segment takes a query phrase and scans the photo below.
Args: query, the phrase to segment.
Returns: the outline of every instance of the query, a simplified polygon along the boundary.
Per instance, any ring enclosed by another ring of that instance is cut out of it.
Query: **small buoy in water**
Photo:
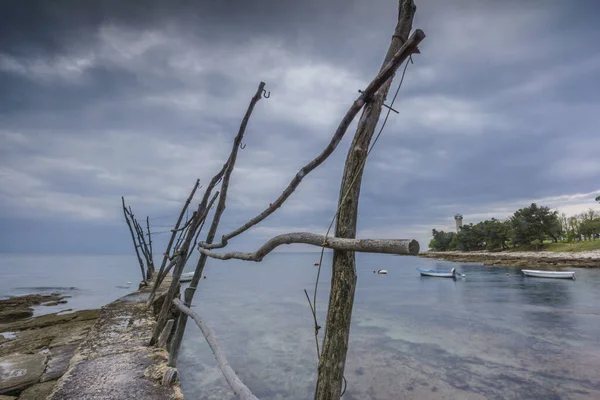
[[[509,273],[506,273],[506,276],[509,276]]]
[[[316,262],[315,261],[314,266],[319,266],[319,264],[320,263]]]
[[[206,279],[206,276],[203,276],[203,279]]]

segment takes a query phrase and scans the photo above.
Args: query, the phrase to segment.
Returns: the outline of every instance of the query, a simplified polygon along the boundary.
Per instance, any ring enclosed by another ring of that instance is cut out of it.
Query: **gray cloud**
[[[378,70],[395,22],[397,4],[391,0],[368,2],[335,0],[325,2],[157,1],[146,2],[12,2],[0,18],[0,221],[1,251],[30,251],[29,245],[10,238],[27,235],[41,251],[129,251],[118,199],[124,194],[138,214],[174,218],[196,177],[207,182],[223,163],[248,102],[260,79],[266,81],[272,96],[258,104],[246,135],[247,148],[241,152],[233,180],[222,231],[230,230],[262,210],[282,191],[298,169],[323,149],[347,107]],[[600,143],[594,130],[598,123],[600,52],[596,44],[598,5],[585,1],[572,8],[560,2],[504,2],[460,0],[447,2],[419,1],[415,26],[424,29],[428,36],[407,75],[391,118],[367,164],[360,204],[360,235],[416,237],[425,249],[432,227],[451,227],[453,213],[462,212],[466,219],[486,215],[502,217],[533,200],[571,211],[594,206],[592,193],[598,189]],[[335,212],[343,163],[350,141],[347,137],[330,160],[308,177],[297,192],[279,212],[232,244],[242,249],[252,249],[268,236],[292,229],[324,232]],[[157,230],[170,224],[170,218],[156,218]],[[81,231],[90,241],[82,246]]]

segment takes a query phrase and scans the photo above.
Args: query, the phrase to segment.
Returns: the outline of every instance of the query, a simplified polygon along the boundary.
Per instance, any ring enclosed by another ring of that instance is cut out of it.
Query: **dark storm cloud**
[[[0,234],[22,233],[63,250],[83,232],[104,251],[128,250],[127,241],[107,241],[112,232],[122,233],[118,203],[122,194],[141,213],[174,216],[197,176],[206,182],[223,163],[246,106],[259,80],[265,80],[273,97],[258,104],[246,135],[247,150],[241,151],[232,184],[222,231],[232,230],[263,209],[281,192],[298,169],[322,150],[347,107],[378,70],[395,23],[397,3],[393,0],[367,1],[65,1],[7,2],[0,17]],[[417,237],[425,249],[431,227],[453,226],[453,214],[502,216],[534,199],[571,210],[592,205],[590,193],[599,188],[598,140],[594,129],[598,124],[600,50],[596,44],[598,3],[578,1],[576,7],[549,1],[508,2],[459,0],[455,1],[418,1],[414,26],[423,29],[428,35],[406,78],[390,121],[368,162],[361,196],[359,232],[363,235]],[[330,160],[308,177],[284,207],[235,244],[241,248],[253,248],[268,237],[291,230],[325,231],[335,211],[342,166],[350,141],[347,137]],[[0,250],[26,251],[14,241],[3,240]],[[60,221],[59,239],[51,239],[52,221]],[[44,229],[32,229],[38,220]]]

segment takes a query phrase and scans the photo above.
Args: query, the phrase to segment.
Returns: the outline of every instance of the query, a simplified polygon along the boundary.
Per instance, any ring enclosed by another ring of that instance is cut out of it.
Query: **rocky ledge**
[[[49,314],[0,324],[0,399],[17,399],[24,400],[45,399],[53,389],[58,379],[64,374],[77,347],[87,335],[98,316],[98,310],[85,310],[67,314]],[[7,304],[18,307],[43,304],[49,301],[54,302],[65,297],[58,295],[29,295],[0,301],[0,309],[4,315],[8,315]],[[15,319],[14,313],[10,320]]]
[[[442,252],[426,252],[419,255],[420,257],[457,262],[479,262],[485,265],[496,265],[522,267],[531,267],[552,269],[566,267],[593,268],[600,267],[600,251],[575,252],[489,252],[485,251],[475,252],[458,252],[454,251]]]
[[[58,293],[54,293],[50,294],[32,294],[23,296],[13,297],[8,299],[0,300],[0,324],[8,323],[22,319],[32,317],[34,313],[33,306],[55,306],[55,305],[67,303],[65,299],[71,297]]]

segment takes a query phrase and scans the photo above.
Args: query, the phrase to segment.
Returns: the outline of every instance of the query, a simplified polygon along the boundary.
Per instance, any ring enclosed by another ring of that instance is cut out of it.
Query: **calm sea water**
[[[577,270],[577,281],[524,278],[516,269],[465,264],[453,264],[418,258],[357,254],[358,282],[346,371],[347,389],[343,399],[600,399],[600,270]],[[212,260],[208,265],[193,307],[200,312],[214,331],[232,366],[260,399],[312,399],[317,360],[312,319],[303,290],[313,291],[318,253],[280,253],[268,256],[262,263]],[[98,307],[129,292],[123,285],[128,281],[138,284],[139,273],[134,256],[12,256],[0,255],[0,296],[46,291],[63,291],[73,296],[65,307],[76,309]],[[183,390],[186,398],[209,399],[234,399],[199,329],[191,322],[187,329],[179,362]],[[325,255],[317,305],[320,323],[324,326],[330,280],[331,253]],[[467,276],[462,279],[421,278],[416,270],[416,266],[449,268],[454,266]],[[377,275],[371,271],[382,268],[388,269],[389,275]]]

